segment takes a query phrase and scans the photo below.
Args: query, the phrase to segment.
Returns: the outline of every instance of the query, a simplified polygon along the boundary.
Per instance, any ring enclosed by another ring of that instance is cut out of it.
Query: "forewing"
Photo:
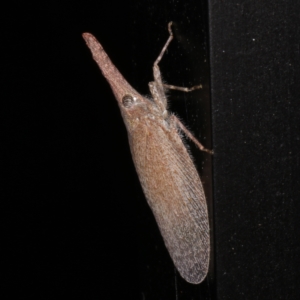
[[[129,136],[130,143],[132,154],[141,183],[148,202],[153,212],[158,224],[166,245],[177,269],[183,278],[192,283],[200,283],[205,277],[208,271],[209,257],[209,229],[207,207],[203,188],[198,174],[188,152],[176,130],[168,131],[163,126],[159,126],[154,122],[149,122],[144,126],[140,126],[137,132]],[[135,139],[138,135],[139,139]]]

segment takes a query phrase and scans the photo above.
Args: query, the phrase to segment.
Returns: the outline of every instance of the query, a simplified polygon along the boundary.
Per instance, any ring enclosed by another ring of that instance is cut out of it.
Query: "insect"
[[[173,38],[172,27],[172,22],[168,24],[169,37],[160,54],[154,63],[153,68],[154,80],[148,84],[152,97],[151,99],[140,95],[136,90],[132,88],[113,64],[101,45],[94,36],[84,32],[83,37],[91,51],[94,59],[110,85],[118,103],[127,131],[132,156],[145,196],[158,224],[166,246],[175,265],[180,274],[186,281],[196,284],[202,282],[208,271],[210,247],[208,214],[205,196],[200,179],[189,153],[181,137],[182,132],[197,145],[200,150],[212,153],[201,144],[188,130],[174,114],[168,112],[165,89],[176,89],[185,92],[189,92],[202,87],[201,85],[189,88],[180,87],[164,84],[162,80],[160,70],[158,65]]]

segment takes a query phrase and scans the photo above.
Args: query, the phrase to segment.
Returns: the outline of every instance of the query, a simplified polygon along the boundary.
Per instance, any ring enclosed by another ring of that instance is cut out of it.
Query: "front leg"
[[[167,101],[164,89],[164,85],[162,79],[160,70],[158,65],[167,49],[169,45],[173,38],[173,34],[171,29],[172,23],[173,22],[169,22],[168,27],[169,33],[170,35],[167,41],[158,57],[155,61],[153,67],[153,72],[154,82],[150,82],[149,85],[150,91],[155,102],[162,112],[164,112],[167,108]]]

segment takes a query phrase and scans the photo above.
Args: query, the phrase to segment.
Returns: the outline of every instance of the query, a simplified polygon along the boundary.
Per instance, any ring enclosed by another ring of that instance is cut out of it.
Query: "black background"
[[[3,299],[218,299],[299,299],[299,258],[300,254],[299,231],[299,100],[299,5],[291,1],[210,1],[208,5],[197,1],[148,1],[112,1],[28,3],[15,4],[3,11],[1,40],[4,51],[1,65],[4,72],[1,107],[3,192],[1,209],[4,234],[2,244],[6,254],[2,256]],[[186,86],[202,83],[205,89],[186,95],[176,91],[169,94],[171,107],[206,146],[214,148],[213,166],[209,156],[190,146],[203,181],[210,209],[212,236],[212,253],[211,270],[206,281],[197,286],[184,282],[174,269],[142,192],[131,160],[126,131],[112,92],[92,58],[81,36],[82,32],[91,32],[96,36],[125,78],[142,94],[148,94],[148,82],[152,80],[152,65],[168,36],[167,22],[175,21],[175,38],[161,64],[164,79],[170,84]]]
[[[299,215],[300,211],[299,192],[300,177],[299,166],[299,148],[300,144],[299,125],[300,107],[299,97],[300,70],[299,44],[300,36],[299,19],[300,5],[290,1],[223,1],[211,1],[210,8],[211,66],[213,133],[214,148],[216,152],[214,159],[214,186],[215,222],[217,293],[219,299],[298,299],[300,295],[300,260]]]

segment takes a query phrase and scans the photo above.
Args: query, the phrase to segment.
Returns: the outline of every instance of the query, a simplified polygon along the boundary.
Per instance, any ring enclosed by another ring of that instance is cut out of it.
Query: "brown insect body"
[[[162,82],[158,64],[172,38],[171,22],[169,26],[170,37],[153,67],[155,81],[148,84],[153,98],[152,100],[142,96],[133,89],[114,66],[98,41],[89,33],[82,34],[103,74],[109,82],[117,100],[127,129],[130,147],[134,163],[143,189],[148,202],[153,212],[168,250],[177,269],[183,278],[191,283],[200,283],[205,277],[208,271],[210,245],[208,215],[204,191],[198,174],[190,156],[181,138],[179,130],[183,131],[189,137],[204,151],[211,152],[202,146],[173,114],[169,115],[167,111],[167,102],[164,92],[165,86]],[[190,91],[194,89],[178,88],[171,86],[166,87],[186,91]]]

